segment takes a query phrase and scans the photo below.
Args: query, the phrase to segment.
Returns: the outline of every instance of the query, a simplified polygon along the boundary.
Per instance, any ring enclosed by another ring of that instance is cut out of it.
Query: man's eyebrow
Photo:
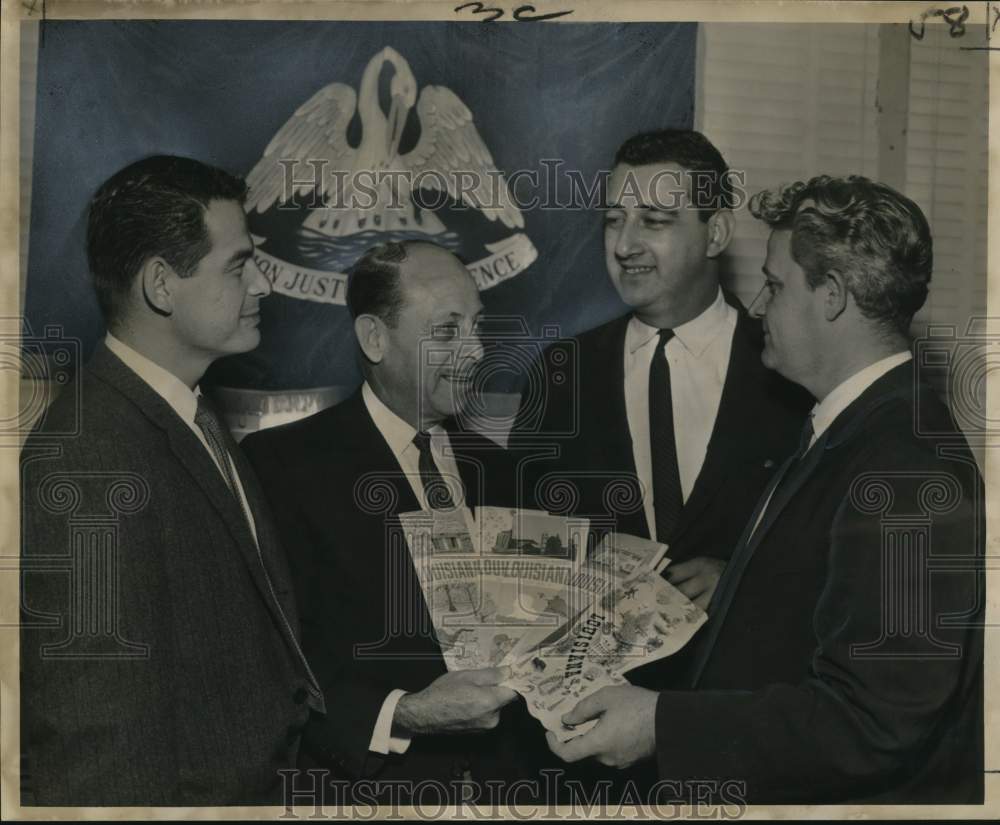
[[[681,210],[680,206],[669,207],[655,203],[637,203],[633,208],[638,211],[651,212],[671,217],[675,217],[679,214]],[[604,210],[607,211],[626,208],[619,202],[614,202],[604,206]]]
[[[677,207],[670,208],[656,205],[649,206],[640,207],[646,210],[673,217],[679,214],[681,208]]]
[[[635,209],[670,213],[677,210],[668,210],[660,208],[656,206],[643,203],[639,203],[634,206]],[[619,202],[614,202],[604,205],[604,211],[627,208]]]
[[[226,265],[227,267],[239,262],[244,262],[252,256],[253,252],[253,246],[247,246],[249,247],[244,247],[234,252],[228,260]]]

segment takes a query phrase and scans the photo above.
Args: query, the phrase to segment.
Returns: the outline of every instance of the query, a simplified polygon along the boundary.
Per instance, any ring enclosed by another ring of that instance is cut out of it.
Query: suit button
[[[306,700],[308,695],[307,690],[303,687],[298,688],[293,695],[293,699],[296,704],[303,704]]]
[[[470,763],[464,759],[460,759],[453,762],[451,772],[452,777],[457,778],[464,778],[470,769]]]

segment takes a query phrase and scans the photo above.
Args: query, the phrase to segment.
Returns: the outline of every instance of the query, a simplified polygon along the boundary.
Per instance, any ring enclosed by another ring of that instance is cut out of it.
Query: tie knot
[[[659,346],[662,347],[666,345],[674,336],[674,331],[671,329],[662,329],[658,331],[659,342]]]
[[[798,452],[801,457],[808,449],[814,435],[813,416],[811,413],[805,421],[801,435],[799,448]]]
[[[218,417],[213,406],[202,393],[197,396],[197,405],[195,415],[195,422],[201,425],[202,423],[215,424],[218,422]]]
[[[430,449],[431,435],[426,431],[418,431],[414,436],[412,440],[420,453],[429,453]]]

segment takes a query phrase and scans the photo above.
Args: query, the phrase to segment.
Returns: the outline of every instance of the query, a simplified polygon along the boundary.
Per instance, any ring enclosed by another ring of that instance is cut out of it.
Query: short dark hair
[[[704,180],[701,196],[709,206],[698,210],[700,219],[705,223],[718,209],[733,209],[733,193],[728,181],[729,169],[719,150],[701,133],[693,130],[675,129],[666,129],[634,135],[624,142],[615,154],[614,165],[643,166],[657,164],[674,163],[691,173],[698,173],[699,184]]]
[[[824,175],[755,194],[749,203],[752,214],[775,229],[790,229],[792,233],[790,249],[792,257],[803,269],[810,287],[817,288],[832,268],[844,274],[849,290],[863,315],[896,332],[906,335],[913,317],[926,300],[933,267],[932,239],[928,222],[917,204],[890,187],[861,176],[832,177]]]
[[[248,188],[243,180],[224,171],[189,158],[160,155],[146,158],[124,168],[107,180],[97,191],[90,203],[87,228],[87,256],[101,310],[108,326],[119,317],[136,274],[149,257],[161,256],[183,277],[190,276],[211,247],[203,215],[212,199],[244,202]]]
[[[370,249],[350,268],[346,294],[346,303],[352,319],[368,314],[381,318],[389,327],[395,327],[404,301],[400,283],[401,264],[407,259],[408,242],[385,242]]]

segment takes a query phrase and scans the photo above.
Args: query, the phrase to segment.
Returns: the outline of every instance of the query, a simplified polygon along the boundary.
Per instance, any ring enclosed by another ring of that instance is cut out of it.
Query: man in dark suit
[[[432,781],[452,798],[463,793],[462,781],[496,774],[486,762],[502,744],[496,738],[500,709],[517,695],[499,684],[507,674],[499,668],[447,673],[397,515],[407,511],[510,503],[512,493],[502,471],[503,451],[490,440],[458,428],[454,418],[468,398],[473,370],[483,353],[476,329],[482,307],[476,285],[461,262],[446,250],[426,241],[379,246],[359,260],[349,278],[347,302],[361,353],[365,384],[351,399],[307,419],[251,435],[241,444],[262,479],[290,559],[302,614],[304,646],[324,685],[328,704],[342,709],[327,726],[306,731],[311,757],[347,779],[364,779],[364,798],[407,798],[408,788],[394,783]]]
[[[259,301],[270,293],[270,284],[255,266],[242,206],[246,184],[228,174],[189,159],[159,156],[133,163],[109,179],[96,193],[89,210],[86,251],[109,332],[79,376],[79,388],[65,388],[28,440],[22,455],[23,549],[21,663],[22,739],[26,805],[154,805],[281,804],[282,770],[294,767],[300,735],[311,712],[323,712],[322,694],[300,648],[289,574],[254,476],[197,386],[207,367],[220,356],[252,350],[258,343]]]
[[[682,795],[686,780],[710,781],[716,798],[757,803],[981,803],[983,799],[983,594],[984,510],[982,480],[964,439],[945,407],[919,379],[906,338],[912,317],[925,301],[932,270],[932,245],[927,221],[914,203],[886,186],[860,178],[819,178],[755,196],[750,209],[772,228],[764,270],[766,281],[757,309],[765,328],[764,363],[804,386],[817,400],[797,450],[776,475],[750,520],[709,608],[710,619],[694,670],[693,691],[654,692],[631,686],[602,692],[581,702],[565,719],[572,724],[600,716],[593,730],[563,745],[549,740],[554,752],[570,761],[590,756],[619,767],[656,754],[664,794]]]
[[[632,137],[617,151],[609,184],[604,234],[607,270],[620,296],[632,309],[628,314],[548,349],[530,371],[511,441],[512,451],[523,460],[525,501],[543,509],[589,515],[596,525],[668,543],[671,562],[665,577],[704,608],[759,494],[783,458],[793,450],[806,406],[799,389],[760,365],[761,335],[759,322],[749,318],[737,300],[720,290],[718,262],[733,236],[733,190],[726,163],[716,148],[698,131],[666,130]],[[558,454],[551,458],[534,458],[548,449]],[[683,654],[667,664],[676,672]],[[663,665],[654,679],[668,678]]]

